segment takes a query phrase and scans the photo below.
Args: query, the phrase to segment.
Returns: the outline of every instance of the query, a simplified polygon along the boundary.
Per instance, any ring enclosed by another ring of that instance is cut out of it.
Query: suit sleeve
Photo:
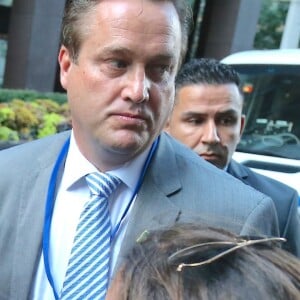
[[[300,257],[300,217],[298,213],[298,195],[296,191],[293,195],[289,212],[289,216],[288,216],[286,232],[284,235],[287,239],[287,243],[284,244],[283,247],[286,250],[292,253],[298,257]]]

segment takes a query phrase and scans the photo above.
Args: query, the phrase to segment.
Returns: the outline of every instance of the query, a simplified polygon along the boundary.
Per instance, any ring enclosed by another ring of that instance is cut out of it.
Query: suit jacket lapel
[[[122,245],[120,256],[118,258],[117,265],[118,267],[123,258],[144,230],[148,230],[175,223],[177,217],[180,212],[178,208],[172,205],[172,203],[168,196],[182,188],[178,175],[180,171],[176,162],[175,156],[167,139],[164,134],[161,137],[158,148],[146,173],[144,181],[130,213],[130,216]]]
[[[20,192],[20,207],[18,207],[16,214],[16,239],[12,263],[13,269],[11,285],[13,289],[11,290],[12,299],[23,299],[25,295],[29,295],[40,258],[41,252],[43,231],[45,206],[49,181],[53,168],[54,163],[62,146],[60,142],[52,148],[56,148],[57,152],[45,151],[36,162],[32,163],[33,167],[29,169],[28,176],[22,179],[22,186]],[[13,288],[17,285],[18,289]],[[64,164],[62,164],[61,169],[62,170]]]
[[[246,169],[247,168],[241,167],[243,166],[233,160],[232,159],[228,167],[227,172],[233,176],[241,180],[242,182],[247,183],[247,179],[249,175]]]
[[[15,252],[13,256],[12,267],[13,265],[12,283],[12,287],[18,286],[18,289],[12,289],[12,299],[22,299],[24,295],[28,295],[41,253],[41,244],[44,216],[46,192],[46,187],[44,183],[45,179],[49,180],[49,168],[28,174],[28,177],[24,179],[24,183],[20,192],[20,196],[22,199],[21,204],[18,210],[18,214],[16,223],[17,229]],[[28,278],[25,281],[24,278]]]

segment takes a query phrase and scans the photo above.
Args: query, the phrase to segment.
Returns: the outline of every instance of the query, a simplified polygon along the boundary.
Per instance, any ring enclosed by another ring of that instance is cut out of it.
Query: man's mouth
[[[219,153],[211,152],[203,152],[205,153],[201,153],[200,156],[207,160],[212,160],[216,159],[220,157],[220,154]]]
[[[147,118],[144,115],[140,114],[124,113],[118,115],[120,116],[118,117],[126,119],[140,120],[144,120]]]
[[[138,126],[146,123],[148,119],[145,114],[126,113],[122,112],[123,113],[119,113],[113,114],[113,117],[117,119],[120,125],[122,124],[132,126]]]

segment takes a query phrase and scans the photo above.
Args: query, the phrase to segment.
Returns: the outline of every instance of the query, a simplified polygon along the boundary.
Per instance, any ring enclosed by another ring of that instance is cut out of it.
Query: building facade
[[[0,12],[3,16],[0,23],[0,33],[7,41],[7,46],[2,47],[6,53],[5,58],[0,59],[0,87],[6,88],[21,89],[31,89],[43,92],[52,91],[62,91],[59,81],[57,57],[59,44],[61,21],[66,0],[0,0]],[[227,55],[238,51],[252,49],[262,0],[195,0],[191,2],[195,15],[195,25],[190,36],[190,48],[193,44],[192,57],[212,57],[220,59]]]

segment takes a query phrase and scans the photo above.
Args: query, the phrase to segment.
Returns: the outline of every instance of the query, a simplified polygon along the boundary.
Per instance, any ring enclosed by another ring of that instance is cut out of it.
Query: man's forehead
[[[175,8],[170,9],[173,4],[168,1],[150,1],[132,0],[128,1],[122,0],[106,0],[100,2],[99,6],[91,13],[91,18],[90,25],[87,24],[87,30],[85,30],[85,35],[88,35],[95,28],[95,32],[101,30],[105,37],[111,37],[111,39],[118,39],[123,41],[121,42],[131,42],[143,40],[143,43],[148,42],[156,43],[161,45],[165,45],[170,48],[169,53],[173,52],[181,42],[181,31],[179,19]]]
[[[147,14],[150,19],[151,17],[154,21],[158,16],[164,16],[170,19],[179,19],[176,8],[173,1],[163,0],[164,1],[146,0],[103,0],[96,4],[94,10],[100,12],[103,17],[117,16],[120,18],[124,17],[133,18],[143,18],[143,16]],[[156,15],[151,14],[151,12],[156,12]],[[150,28],[144,28],[147,30]]]
[[[191,115],[192,114],[204,117],[206,116],[225,115],[241,115],[242,111],[242,104],[239,100],[230,98],[230,95],[224,96],[223,94],[218,96],[223,99],[220,100],[212,95],[208,94],[204,97],[201,95],[193,94],[181,93],[177,95],[174,109],[179,112]]]
[[[243,99],[238,87],[234,84],[211,84],[193,83],[191,84],[187,84],[176,88],[176,92],[177,98],[188,101],[189,100],[196,101],[200,103],[208,102],[212,104],[231,103],[231,102],[241,104],[242,100]]]

